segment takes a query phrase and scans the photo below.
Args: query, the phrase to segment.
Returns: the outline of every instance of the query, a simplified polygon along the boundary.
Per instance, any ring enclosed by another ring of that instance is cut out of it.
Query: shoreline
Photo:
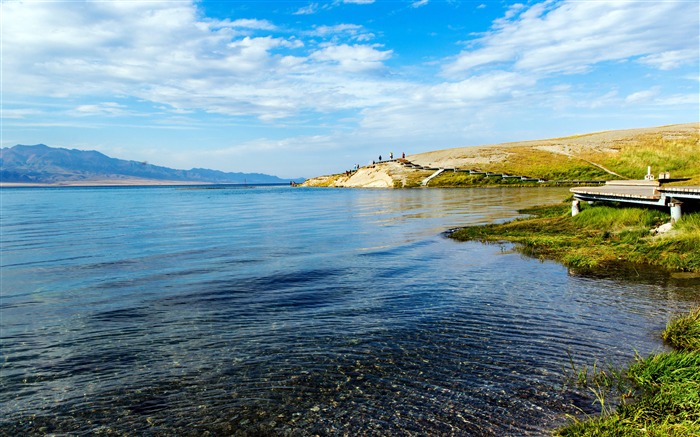
[[[567,204],[537,207],[519,211],[532,216],[506,223],[466,227],[447,234],[451,238],[460,241],[479,241],[483,243],[511,242],[519,252],[531,257],[553,260],[573,269],[599,273],[631,263],[633,271],[661,268],[677,279],[694,282],[700,280],[700,212],[689,213],[675,223],[670,231],[660,232],[659,222],[669,219],[668,214],[639,208],[599,206],[585,206],[577,217],[570,217]],[[586,365],[581,369],[572,368],[578,386],[592,390],[601,409],[598,415],[569,416],[569,423],[552,431],[556,436],[697,435],[700,431],[700,399],[697,394],[700,387],[700,308],[691,308],[687,315],[673,317],[660,337],[673,349],[669,352],[653,353],[645,357],[637,356],[633,362],[623,367],[598,368],[594,362],[590,371]],[[632,280],[632,271],[628,273],[624,280]]]
[[[700,306],[670,319],[660,337],[670,347],[672,351],[654,353],[645,357],[637,356],[634,361],[623,368],[597,368],[594,363],[591,373],[586,367],[579,370],[573,368],[578,386],[587,388],[595,393],[601,412],[595,416],[571,417],[568,424],[553,431],[553,435],[570,437],[583,436],[628,436],[637,435],[664,436],[668,435],[683,436],[700,435],[700,399],[697,394],[700,383]],[[609,405],[609,397],[615,398],[614,407]]]
[[[11,182],[0,182],[0,188],[30,188],[35,187],[39,188],[62,187],[97,187],[120,186],[168,186],[191,185],[212,185],[216,183],[204,182],[172,181],[142,180],[137,180],[127,179],[123,180],[117,179],[112,180],[107,179],[103,180],[67,181],[49,183]]]
[[[181,181],[124,180],[97,180],[93,181],[70,181],[51,183],[33,183],[11,182],[0,182],[0,189],[5,188],[58,188],[81,187],[168,187],[170,186],[175,187],[202,186],[200,187],[220,186],[289,186],[289,183],[249,183],[215,182]]]
[[[525,209],[518,211],[531,216],[505,223],[460,228],[450,233],[449,237],[459,241],[477,241],[485,243],[510,242],[522,253],[536,258],[553,260],[575,270],[601,273],[607,270],[633,266],[664,269],[672,276],[691,280],[700,278],[700,253],[697,249],[700,245],[700,212],[687,213],[666,232],[660,231],[661,225],[670,221],[670,216],[664,211],[643,208],[585,205],[578,216],[571,217],[569,204],[559,204]]]

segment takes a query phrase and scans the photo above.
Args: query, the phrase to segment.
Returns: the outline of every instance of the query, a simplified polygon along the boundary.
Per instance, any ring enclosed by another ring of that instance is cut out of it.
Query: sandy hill
[[[568,137],[439,150],[407,156],[405,161],[425,169],[410,167],[400,161],[386,162],[361,168],[349,176],[344,174],[323,176],[307,180],[305,186],[362,187],[380,187],[385,188],[421,186],[421,182],[441,168],[482,171],[525,176],[531,178],[552,181],[628,179],[640,179],[646,174],[647,166],[651,166],[654,173],[669,172],[673,178],[691,178],[687,183],[700,184],[700,122],[656,127],[610,131]],[[503,183],[503,180],[491,179],[487,184],[484,177],[446,171],[431,181],[428,186],[468,186]]]

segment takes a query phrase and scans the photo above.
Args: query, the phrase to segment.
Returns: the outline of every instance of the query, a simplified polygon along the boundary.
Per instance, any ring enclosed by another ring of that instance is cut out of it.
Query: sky
[[[395,156],[449,148],[556,137],[600,131],[700,121],[700,3],[696,0],[662,1],[462,1],[458,0],[194,1],[19,1],[1,1],[1,147],[31,144],[99,151],[113,157],[184,169],[199,167],[236,172],[259,172],[286,178],[308,177],[345,171],[393,152]]]

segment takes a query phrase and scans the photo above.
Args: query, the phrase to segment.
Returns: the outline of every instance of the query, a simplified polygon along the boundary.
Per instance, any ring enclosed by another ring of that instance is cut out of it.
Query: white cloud
[[[304,7],[299,8],[295,13],[294,11],[294,15],[311,15],[317,13],[319,9],[319,5],[316,3],[312,3]]]
[[[628,103],[635,104],[649,101],[659,94],[659,90],[655,88],[655,89],[646,90],[633,93],[629,95],[625,98],[625,102]]]
[[[525,75],[502,71],[493,71],[481,76],[474,76],[459,82],[450,82],[442,84],[432,88],[431,94],[448,101],[453,100],[463,102],[463,104],[470,104],[470,102],[480,102],[476,104],[482,104],[485,100],[506,98],[511,96],[520,89],[527,88],[535,84],[535,80]]]
[[[315,36],[326,37],[340,35],[348,35],[353,37],[364,31],[364,29],[361,25],[343,23],[345,24],[341,24],[330,26],[324,25],[316,26],[312,32],[309,32],[309,34]]]
[[[249,19],[239,19],[229,23],[231,27],[238,28],[236,27],[244,28],[264,30],[275,30],[276,26],[268,21],[267,20]]]
[[[310,31],[303,32],[304,35],[315,37],[320,37],[337,44],[343,41],[366,42],[374,40],[376,36],[372,33],[367,31],[363,26],[355,24],[344,23],[330,26],[326,25],[320,25],[316,26]]]
[[[105,91],[128,93],[135,83],[173,76],[187,68],[184,63],[194,61],[206,51],[220,45],[230,38],[230,30],[225,28],[212,32],[198,27],[195,10],[191,5],[176,3],[99,2],[80,4],[46,2],[48,3],[3,3],[3,30],[4,72],[9,83],[13,83],[13,91],[44,95],[87,94]]]
[[[363,110],[362,128],[372,132],[375,137],[400,138],[429,138],[439,132],[451,137],[451,141],[457,141],[493,114],[498,113],[504,116],[509,112],[508,106],[519,107],[519,102],[525,102],[529,97],[520,93],[521,89],[527,89],[534,84],[534,79],[526,76],[508,72],[492,72],[482,76],[476,76],[457,82],[446,82],[434,85],[425,85],[407,84],[388,101],[380,105]]]
[[[312,54],[310,58],[323,62],[330,62],[339,66],[341,70],[349,72],[358,72],[377,69],[383,66],[382,61],[389,59],[393,51],[381,51],[377,50],[373,47],[365,45],[344,45],[334,45],[326,47]]]
[[[495,63],[508,63],[514,70],[537,72],[541,74],[585,72],[599,62],[624,60],[644,55],[642,62],[661,68],[668,68],[681,62],[697,61],[699,38],[697,29],[699,9],[697,2],[672,1],[656,2],[635,1],[625,2],[595,2],[565,1],[560,3],[548,1],[527,8],[522,5],[513,5],[502,19],[496,21],[491,31],[471,42],[472,49],[463,51],[443,71],[449,77],[460,77],[469,74],[474,68],[483,68]]]
[[[142,152],[140,159],[174,168],[186,168],[199,167],[210,168],[215,167],[229,171],[239,171],[269,173],[270,166],[280,169],[275,175],[291,178],[295,177],[317,175],[320,168],[328,168],[329,172],[336,171],[343,165],[350,165],[340,160],[336,161],[332,159],[338,155],[337,151],[343,146],[340,138],[326,135],[300,135],[277,139],[264,137],[235,143],[224,142],[206,150],[191,148],[174,151],[166,146]],[[304,156],[305,159],[290,165],[290,156]],[[112,156],[125,156],[125,152],[117,153],[110,151]],[[212,160],[217,164],[212,166]]]
[[[26,119],[38,115],[42,115],[42,111],[31,109],[14,109],[2,108],[4,109],[0,112],[0,116],[4,119]]]
[[[478,143],[488,125],[503,130],[523,119],[573,113],[589,116],[591,110],[613,112],[622,107],[628,109],[667,106],[657,112],[671,112],[672,104],[697,108],[698,96],[664,82],[664,70],[697,63],[697,4],[672,2],[545,2],[514,5],[486,32],[474,37],[460,54],[442,61],[444,77],[414,74],[441,65],[395,67],[410,57],[376,41],[380,38],[365,27],[348,21],[299,29],[253,17],[222,21],[204,17],[196,2],[3,2],[3,82],[5,95],[13,94],[19,103],[4,111],[3,117],[13,121],[17,136],[29,131],[26,126],[61,126],[100,127],[130,122],[114,118],[145,115],[138,107],[155,108],[149,128],[164,127],[159,132],[195,128],[191,142],[200,142],[199,134],[225,126],[236,131],[276,132],[268,138],[246,140],[231,149],[218,142],[221,156],[238,157],[237,151],[246,150],[253,166],[256,151],[283,155],[285,151],[320,150],[343,146],[354,151],[360,144],[423,143],[428,148]],[[586,76],[568,75],[595,69],[597,64],[609,62],[631,77],[618,87],[619,77],[596,76],[593,86]],[[343,5],[339,0],[328,4],[312,3],[296,12],[308,14]],[[686,70],[677,77],[697,85],[698,76]],[[320,156],[301,174],[314,175],[313,167],[330,158]],[[45,102],[60,102],[68,106],[46,111]],[[637,74],[648,67],[660,69],[652,75]],[[412,0],[403,5],[422,5],[428,1]],[[69,99],[51,99],[46,96],[65,96]],[[291,125],[293,132],[282,131]]]
[[[216,156],[236,156],[249,154],[256,151],[293,152],[297,152],[305,150],[318,151],[329,148],[327,146],[335,140],[329,136],[319,135],[312,135],[310,136],[302,136],[279,139],[262,138],[240,143],[224,148],[216,150],[212,153]]]
[[[518,15],[518,13],[525,9],[525,5],[521,3],[515,3],[517,4],[510,5],[504,17],[505,20],[508,20]]]
[[[315,28],[314,35],[330,41],[319,47],[306,47],[302,40],[294,36],[275,36],[276,26],[268,21],[255,19],[223,20],[200,19],[194,5],[177,1],[171,2],[115,4],[111,2],[67,3],[11,3],[3,6],[4,52],[3,79],[14,93],[44,96],[130,96],[169,106],[176,112],[199,110],[230,115],[256,116],[263,120],[274,120],[307,110],[320,111],[366,104],[368,99],[361,73],[378,70],[393,52],[360,42],[372,38],[359,25],[345,24]],[[105,107],[86,105],[73,113],[81,114],[105,111]],[[332,43],[339,34],[359,42],[352,45]],[[256,29],[265,36],[241,35],[237,29]],[[342,74],[353,74],[352,78],[343,78]]]
[[[700,107],[700,96],[695,93],[691,94],[675,94],[663,97],[657,98],[656,103],[666,106],[675,107],[682,105],[691,105],[696,108]]]
[[[127,114],[127,106],[114,102],[104,102],[99,104],[92,104],[80,105],[75,108],[75,112],[82,115],[103,115],[118,116]]]
[[[343,3],[348,4],[371,4],[375,2],[375,0],[343,0]]]
[[[697,61],[699,48],[694,49],[674,50],[653,54],[639,59],[640,62],[662,70],[671,70],[687,64],[691,64]]]
[[[418,1],[414,1],[411,5],[411,7],[416,8],[418,8],[427,5],[429,2],[429,0],[416,0]]]

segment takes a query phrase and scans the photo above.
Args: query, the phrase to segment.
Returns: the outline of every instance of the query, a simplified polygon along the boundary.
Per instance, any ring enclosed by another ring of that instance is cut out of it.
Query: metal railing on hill
[[[479,169],[467,169],[452,167],[443,167],[423,166],[412,162],[406,159],[401,158],[382,162],[398,162],[404,166],[412,169],[439,172],[432,175],[427,181],[446,171],[468,173],[472,175],[481,175],[484,177],[492,177],[506,179],[519,179],[524,182],[534,182],[561,185],[601,184],[605,184],[606,180],[549,180],[541,178],[535,178],[523,175],[516,175],[494,172],[483,171]],[[427,186],[427,183],[422,184]]]

